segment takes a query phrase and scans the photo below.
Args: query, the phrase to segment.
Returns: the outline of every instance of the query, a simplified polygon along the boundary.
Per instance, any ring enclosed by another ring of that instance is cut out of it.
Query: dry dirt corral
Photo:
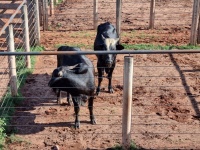
[[[132,110],[132,141],[139,147],[146,149],[200,149],[200,127],[199,118],[200,114],[199,105],[200,101],[199,94],[200,91],[199,86],[199,73],[200,69],[199,54],[175,54],[171,55],[165,54],[163,55],[134,55],[133,105]],[[33,74],[29,76],[25,85],[22,90],[23,95],[27,98],[16,112],[12,122],[17,132],[16,136],[22,141],[9,144],[7,149],[39,149],[47,150],[59,148],[60,150],[73,149],[106,149],[121,143],[121,125],[123,82],[123,55],[117,55],[117,66],[114,71],[113,78],[114,94],[107,93],[107,81],[104,79],[102,91],[99,96],[95,96],[94,111],[98,125],[93,125],[89,124],[89,120],[87,107],[81,107],[80,115],[81,124],[80,129],[76,130],[73,127],[74,121],[73,112],[73,107],[67,106],[60,106],[56,104],[56,96],[47,85],[51,75],[52,70],[56,67],[56,56],[38,56],[36,65]],[[188,26],[182,26],[178,28],[171,28],[170,26],[164,30],[135,30],[135,32],[144,36],[129,37],[121,36],[121,43],[128,43],[132,44],[139,43],[173,44],[180,45],[187,44],[189,35]],[[56,50],[54,46],[57,44],[74,43],[79,43],[87,45],[92,45],[94,40],[95,31],[91,30],[87,30],[87,36],[81,37],[77,36],[76,31],[66,31],[63,24],[62,30],[55,30],[47,32],[42,32],[41,43],[48,50]],[[64,2],[61,7],[55,12],[58,14],[63,10],[67,10],[66,6],[70,7]],[[88,56],[93,62],[96,66],[96,56]],[[84,23],[81,19],[73,24]],[[52,17],[55,23],[59,18]],[[150,34],[158,38],[149,38]],[[78,6],[82,3],[74,3]]]

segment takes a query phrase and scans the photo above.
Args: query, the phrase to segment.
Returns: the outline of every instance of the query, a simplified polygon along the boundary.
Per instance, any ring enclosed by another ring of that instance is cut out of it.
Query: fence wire
[[[197,108],[199,108],[199,86],[197,85],[199,78],[199,71],[195,72],[196,65],[191,65],[184,62],[177,66],[175,62],[171,61],[170,57],[165,61],[155,61],[152,63],[145,64],[141,63],[141,59],[142,55],[133,55],[134,59],[133,89],[132,108],[132,129],[131,134],[132,138],[137,144],[141,142],[141,138],[146,140],[146,138],[150,141],[157,137],[160,139],[166,138],[170,140],[177,139],[182,140],[186,137],[190,137],[191,140],[195,138],[191,135],[200,136],[199,124],[195,123],[199,113]],[[23,97],[17,97],[23,99],[27,102],[20,106],[15,107],[7,105],[8,106],[3,107],[4,112],[11,108],[16,108],[16,113],[11,116],[7,116],[7,118],[14,118],[14,123],[6,126],[17,129],[19,134],[23,134],[24,132],[28,135],[34,132],[34,136],[45,139],[47,135],[53,135],[58,140],[62,141],[62,135],[66,132],[68,140],[72,140],[76,133],[68,135],[69,128],[72,128],[74,120],[73,107],[65,105],[64,107],[57,104],[56,99],[57,99],[56,95],[48,85],[53,69],[56,68],[56,57],[51,57],[54,58],[54,66],[44,67],[34,67],[35,72],[30,76],[26,78],[26,83],[23,88]],[[95,96],[94,109],[95,116],[97,120],[97,125],[91,126],[87,122],[81,121],[81,128],[91,128],[91,130],[87,131],[80,129],[77,136],[84,137],[90,136],[91,137],[99,136],[105,140],[109,139],[120,143],[122,133],[121,128],[122,124],[123,82],[123,77],[122,73],[123,67],[123,62],[119,61],[114,71],[113,78],[112,77],[115,94],[111,94],[107,93],[107,78],[103,79],[101,95]],[[80,120],[89,120],[89,113],[87,113],[87,105],[81,107]],[[145,144],[144,148],[164,148],[160,145],[153,145]],[[186,54],[181,54],[179,59],[172,55],[177,62],[178,60],[189,56]],[[97,78],[96,61],[93,61],[95,69],[95,81],[97,84]],[[181,144],[175,146],[173,145],[165,146],[168,150],[172,147],[181,148]],[[154,55],[148,55],[146,60],[156,59]],[[50,134],[39,131],[51,130]],[[66,102],[66,94],[61,98]],[[194,62],[198,62],[196,55],[194,60]],[[57,131],[58,135],[52,133]],[[190,119],[195,120],[192,123]],[[118,57],[122,58],[118,53]],[[192,54],[190,59],[193,59]],[[44,61],[41,56],[38,56]]]
[[[2,120],[11,120],[6,117],[7,116],[13,113],[10,113],[15,109],[10,109],[15,106],[13,104],[17,102],[17,97],[12,97],[11,94],[11,88],[12,90],[11,83],[11,69],[15,69],[10,67],[11,65],[11,61],[8,56],[0,56],[1,63],[0,76],[1,85],[0,86],[0,90],[1,104],[0,113]],[[21,52],[25,51],[25,41],[24,43],[25,38],[24,34],[25,30],[24,25],[24,16],[23,11],[19,7],[21,6],[23,7],[22,3],[25,1],[21,2],[23,1],[17,3],[21,4],[18,6],[17,10],[12,10],[12,7],[4,12],[3,12],[2,16],[6,16],[8,14],[6,13],[15,12],[15,15],[16,14],[14,18],[9,20],[5,20],[5,25],[6,25],[8,21],[10,21],[10,24],[12,24],[13,28],[14,43],[14,47],[16,52]],[[28,70],[26,64],[26,56],[17,56],[15,57],[16,61],[16,65],[17,81],[17,88],[20,88],[24,83],[25,77],[27,76],[26,73]],[[1,31],[2,35],[1,34],[0,46],[0,50],[4,52],[5,52],[9,49],[8,45],[9,37],[10,39],[8,32],[6,31],[8,27],[3,31]],[[33,29],[35,26],[35,22],[32,21],[32,20],[28,20],[30,28],[31,27],[33,28],[29,30],[29,31],[33,33],[35,29]],[[36,46],[36,44],[34,40],[35,37],[31,37],[30,41],[32,48],[32,52]],[[35,16],[33,14],[33,8],[31,8],[29,12],[28,10],[29,19],[32,18],[33,20]],[[33,0],[31,3],[28,3],[28,7],[35,5]],[[32,16],[29,15],[31,14]]]
[[[93,26],[93,1],[83,1],[79,2],[65,1],[63,3],[53,8],[55,13],[52,17],[49,17],[49,25],[50,29],[82,30],[91,29]],[[169,2],[163,1],[156,1],[155,10],[155,28],[160,30],[168,28],[168,29],[173,28],[190,28],[192,22],[192,18],[193,0],[185,0],[180,2],[180,0],[174,0]],[[144,1],[133,1],[135,2],[127,1],[122,1],[122,13],[121,15],[122,20],[121,30],[149,29],[150,9],[150,0],[146,0]],[[110,0],[108,1],[98,1],[98,24],[103,23],[108,21],[116,25],[116,1]],[[50,2],[46,5],[50,6]]]
[[[53,65],[47,65],[43,62],[50,60],[50,57],[41,57],[41,65],[31,68],[35,71],[27,77],[23,71],[27,70],[26,63],[26,55],[16,56],[17,83],[18,89],[23,85],[21,90],[22,94],[16,97],[12,97],[10,91],[10,63],[7,56],[0,56],[1,63],[0,74],[0,95],[1,101],[0,114],[0,118],[12,119],[11,123],[5,126],[10,127],[17,131],[17,136],[21,137],[25,137],[27,141],[32,141],[33,136],[47,147],[53,143],[60,145],[67,143],[69,140],[76,141],[80,140],[90,144],[92,148],[106,149],[105,145],[114,146],[109,143],[121,144],[122,132],[122,125],[123,81],[123,61],[118,62],[113,74],[113,83],[114,93],[108,93],[108,81],[105,75],[103,79],[100,95],[94,97],[94,112],[97,122],[94,126],[89,124],[89,113],[87,104],[81,107],[80,115],[81,125],[80,130],[74,131],[73,127],[74,123],[74,113],[73,106],[62,106],[57,104],[57,99],[56,95],[48,85],[52,72],[56,67],[56,56],[51,58],[53,61]],[[200,148],[198,137],[200,135],[199,122],[200,111],[199,106],[200,101],[199,96],[199,86],[198,57],[189,56],[193,63],[187,62],[188,54],[177,55],[181,58],[176,58],[174,54],[167,57],[160,56],[157,60],[155,55],[148,55],[144,58],[142,54],[140,55],[133,55],[134,59],[134,64],[132,110],[132,128],[131,133],[132,139],[137,145],[147,149],[196,148]],[[14,34],[15,38],[19,43],[15,45],[16,51],[24,51],[25,43],[20,39],[24,39],[24,30],[23,25],[18,26],[19,23],[24,24],[22,16],[12,25],[17,28],[21,28],[18,32]],[[34,33],[30,37],[30,44],[33,52],[36,46],[34,38]],[[92,61],[95,66],[95,80],[96,86],[98,81],[96,65],[96,61]],[[147,6],[147,1],[135,1],[139,4],[138,8],[143,8],[139,5]],[[101,2],[105,10],[107,5],[115,5],[114,0],[109,3]],[[189,146],[182,144],[185,139],[193,139]],[[124,6],[128,3],[130,8],[135,8],[130,1],[124,1]],[[11,115],[7,115],[11,108],[15,108],[15,113]],[[30,32],[35,31],[35,23],[30,25]],[[14,106],[11,103],[23,100],[22,104]],[[34,145],[25,145],[26,148],[39,148]],[[62,98],[66,102],[66,92]],[[123,60],[122,55],[118,54],[119,59]],[[67,5],[75,4],[66,1]],[[0,46],[6,51],[7,47]],[[141,63],[143,58],[146,62]],[[4,43],[6,45],[7,36]],[[157,144],[151,144],[156,142],[157,140]],[[92,4],[88,1],[87,4]],[[33,20],[37,19],[31,17]]]

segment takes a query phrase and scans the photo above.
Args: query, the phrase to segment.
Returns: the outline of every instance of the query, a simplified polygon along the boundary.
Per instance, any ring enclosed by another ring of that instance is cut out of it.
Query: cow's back
[[[59,71],[63,70],[63,77],[65,78],[56,79],[53,78],[49,85],[52,87],[76,87],[74,88],[65,88],[61,90],[68,92],[73,96],[80,96],[80,94],[90,95],[90,94],[94,93],[95,88],[94,73],[94,68],[93,64],[89,58],[88,58],[84,55],[69,55],[65,54],[67,55],[58,55],[57,57],[59,66],[54,74],[58,74]],[[58,48],[58,51],[82,51],[78,48],[77,48],[66,46],[62,46]],[[68,66],[74,66],[74,68],[69,69]],[[85,69],[88,71],[81,71]],[[55,83],[54,79],[55,80],[57,81]],[[57,77],[56,75],[53,76]]]
[[[57,67],[64,66],[73,66],[80,63],[85,63],[85,56],[81,55],[58,55],[57,58]],[[82,51],[79,48],[67,46],[63,46],[59,47],[57,51]]]
[[[93,76],[94,72],[94,68],[93,64],[90,60],[89,58],[88,58],[84,55],[58,55],[57,57],[58,67],[63,66],[72,66],[82,63],[86,65],[87,67],[88,65],[88,71],[90,75],[88,76]],[[67,46],[62,46],[58,48],[58,51],[82,51],[79,48]]]

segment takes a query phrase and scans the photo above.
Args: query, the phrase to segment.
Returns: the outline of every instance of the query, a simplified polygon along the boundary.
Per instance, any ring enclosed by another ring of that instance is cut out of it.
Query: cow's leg
[[[70,97],[70,95],[67,91],[67,101],[69,106],[71,106]]]
[[[75,119],[75,129],[76,129],[80,127],[79,114],[80,109],[78,101],[80,101],[80,97],[72,97],[72,98],[74,105]]]
[[[110,67],[110,70],[108,74],[108,78],[109,82],[108,85],[108,89],[109,93],[114,93],[114,91],[112,85],[112,75],[114,68],[113,66],[111,69]]]
[[[56,89],[57,97],[57,103],[60,104],[61,103],[60,100],[61,90],[60,89]]]
[[[93,101],[94,97],[92,96],[89,98],[88,107],[90,114],[90,120],[91,124],[96,124],[95,118],[93,112]]]
[[[103,79],[103,68],[100,68],[102,67],[97,64],[98,74],[98,85],[96,91],[96,95],[98,95],[100,91],[101,85],[101,83]]]

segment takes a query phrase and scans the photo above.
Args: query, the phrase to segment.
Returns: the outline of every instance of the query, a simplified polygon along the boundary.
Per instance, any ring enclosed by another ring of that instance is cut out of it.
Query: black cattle
[[[98,26],[96,38],[94,42],[94,50],[97,51],[110,51],[121,50],[125,48],[123,46],[119,44],[119,37],[114,26],[111,23],[107,22],[102,24],[101,24]],[[112,83],[111,82],[112,78],[112,74],[116,64],[116,54],[108,54],[104,55],[97,55],[98,60],[97,60],[98,78],[98,86],[96,90],[96,94],[98,95],[100,91],[101,81],[102,83],[104,71],[107,73],[107,77],[109,81],[108,85],[108,89],[109,93],[113,93]]]
[[[72,97],[72,100],[74,104],[74,109],[76,117],[75,120],[75,128],[79,128],[80,124],[79,118],[78,117],[79,115],[80,105],[82,105],[84,101],[83,97],[87,97],[89,101],[88,102],[88,106],[90,114],[90,120],[92,124],[96,124],[95,119],[93,113],[93,103],[95,87],[94,76],[94,68],[92,63],[86,56],[82,55],[60,55],[56,58],[58,58],[58,65],[59,67],[54,70],[52,74],[52,77],[48,84],[51,88],[55,89],[59,89],[59,91],[65,91],[69,93]],[[66,46],[63,46],[58,49],[58,51],[80,51],[80,49]]]
[[[81,63],[81,59],[80,58],[79,60],[80,56],[74,55],[57,55],[57,67],[65,66],[69,66],[73,68],[74,66],[75,65],[76,65],[80,63]],[[62,47],[59,47],[57,51],[80,51],[80,49],[75,47],[64,46],[60,46]],[[54,91],[57,95],[57,101],[60,105],[61,104],[60,100],[61,94],[61,89],[54,89]],[[67,101],[69,105],[71,105],[70,100],[70,95],[67,91]]]

